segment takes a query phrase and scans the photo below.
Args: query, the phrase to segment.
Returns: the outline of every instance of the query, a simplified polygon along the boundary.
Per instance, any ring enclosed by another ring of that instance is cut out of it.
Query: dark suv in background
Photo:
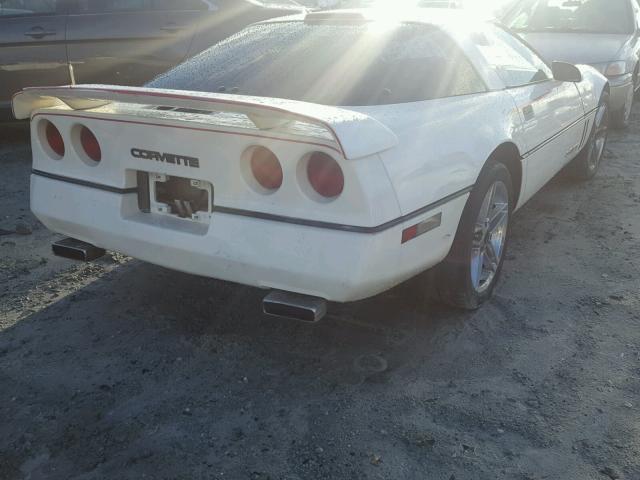
[[[130,85],[141,85],[161,73],[252,23],[274,17],[297,13],[303,9],[294,2],[283,0],[268,3],[251,0],[0,0],[0,118],[10,119],[10,101],[13,94],[25,87],[76,83],[100,83]]]

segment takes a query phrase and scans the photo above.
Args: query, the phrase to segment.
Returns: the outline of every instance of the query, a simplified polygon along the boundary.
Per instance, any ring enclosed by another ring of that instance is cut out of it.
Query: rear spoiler
[[[15,95],[12,102],[14,115],[17,119],[28,119],[37,109],[65,106],[74,110],[85,110],[99,107],[114,103],[125,103],[237,113],[246,115],[259,130],[277,129],[293,122],[300,122],[320,127],[327,132],[327,136],[346,159],[357,159],[378,153],[392,148],[398,144],[398,138],[389,128],[367,115],[347,109],[289,100],[270,98],[146,88],[97,85],[76,85],[72,86],[26,88]]]

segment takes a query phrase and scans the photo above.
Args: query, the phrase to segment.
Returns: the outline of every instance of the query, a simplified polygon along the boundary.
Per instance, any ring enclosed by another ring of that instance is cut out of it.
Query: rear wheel
[[[436,284],[440,299],[445,303],[457,307],[471,310],[476,309],[491,296],[500,275],[508,243],[510,220],[514,205],[512,180],[507,168],[502,163],[491,163],[485,168],[472,192],[465,208],[451,252],[445,261],[438,267]]]
[[[585,181],[589,180],[595,176],[600,166],[604,153],[608,138],[609,128],[609,111],[608,107],[609,95],[605,92],[602,96],[597,110],[593,127],[587,144],[570,165],[571,172],[576,179]]]

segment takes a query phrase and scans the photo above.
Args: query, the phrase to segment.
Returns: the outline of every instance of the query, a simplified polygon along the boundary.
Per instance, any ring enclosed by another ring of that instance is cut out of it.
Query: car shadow
[[[217,448],[264,443],[283,451],[291,448],[289,435],[275,440],[281,430],[298,429],[299,416],[335,408],[342,395],[351,395],[354,389],[387,384],[401,371],[429,362],[436,364],[452,360],[442,345],[461,334],[472,315],[421,306],[405,298],[401,288],[364,302],[338,306],[319,324],[307,324],[267,317],[259,311],[265,291],[180,273],[132,260],[52,303],[43,305],[0,333],[0,404],[11,419],[0,427],[0,449],[4,461],[0,477],[68,478],[82,472],[99,471],[101,475],[133,462],[132,471],[157,471],[149,459],[134,465],[151,450],[156,456],[169,449],[171,459],[184,449],[170,447],[180,436],[206,426],[210,435],[223,440]],[[432,372],[433,380],[450,382],[449,374]],[[221,450],[212,464],[230,465]],[[472,352],[472,333],[466,340]],[[195,421],[200,427],[187,426]]]

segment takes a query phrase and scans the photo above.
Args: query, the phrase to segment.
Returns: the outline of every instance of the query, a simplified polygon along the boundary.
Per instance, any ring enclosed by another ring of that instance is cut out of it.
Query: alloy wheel
[[[609,112],[607,104],[603,102],[600,106],[596,114],[594,130],[590,154],[588,160],[588,166],[589,170],[593,171],[597,169],[603,156],[608,137],[609,123]]]
[[[482,293],[489,289],[497,274],[505,247],[510,215],[509,195],[507,187],[504,182],[498,180],[491,185],[484,198],[475,226],[471,252],[470,266],[472,283],[474,288],[478,293]]]

